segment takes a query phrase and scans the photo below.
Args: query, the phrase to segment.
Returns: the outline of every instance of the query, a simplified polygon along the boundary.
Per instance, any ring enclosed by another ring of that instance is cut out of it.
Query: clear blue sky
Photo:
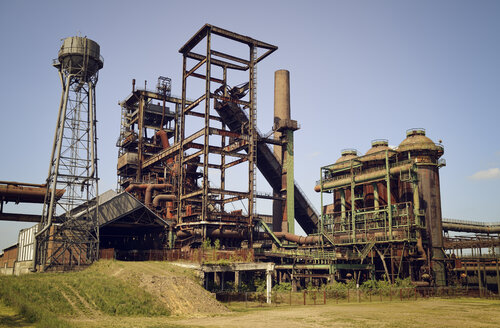
[[[372,139],[386,138],[394,147],[402,141],[408,128],[423,127],[434,141],[443,140],[447,166],[440,171],[443,217],[500,222],[500,139],[498,135],[500,116],[500,1],[253,1],[245,5],[237,1],[18,1],[0,1],[0,51],[1,145],[0,179],[37,183],[43,183],[46,178],[61,88],[57,72],[50,63],[56,57],[62,39],[79,33],[99,42],[105,61],[97,86],[100,192],[116,187],[116,143],[120,121],[118,101],[129,95],[132,78],[154,84],[159,75],[171,76],[173,83],[173,94],[180,94],[182,62],[178,49],[206,22],[279,46],[279,50],[263,61],[258,67],[258,124],[261,131],[270,131],[273,115],[273,76],[276,69],[288,69],[291,73],[291,94],[292,117],[300,122],[302,128],[295,135],[296,180],[319,209],[320,198],[312,189],[319,176],[319,167],[334,162],[343,148],[355,148],[363,153],[368,150]],[[16,242],[18,229],[33,225],[0,222],[0,250]],[[3,211],[40,213],[40,207],[8,204]],[[267,184],[260,179],[257,190],[267,191]]]

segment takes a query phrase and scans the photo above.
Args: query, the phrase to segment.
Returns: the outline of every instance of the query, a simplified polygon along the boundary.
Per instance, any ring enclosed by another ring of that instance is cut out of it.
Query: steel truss
[[[97,197],[98,193],[97,148],[95,86],[98,79],[98,71],[89,73],[87,67],[89,60],[89,53],[81,60],[62,65],[59,61],[54,61],[54,66],[58,69],[63,89],[50,161],[48,177],[46,183],[47,188],[39,231],[36,240],[37,249],[34,267],[43,271],[52,268],[71,267],[90,264],[98,258],[99,240],[99,235],[97,215],[98,211]],[[65,189],[64,195],[58,200],[55,196],[55,189]],[[102,68],[102,57],[100,63]]]
[[[228,216],[223,214],[227,204],[241,200],[246,206],[247,213],[231,219],[237,230],[243,230],[251,240],[255,206],[255,197],[257,142],[256,122],[257,108],[257,76],[256,67],[259,62],[277,49],[275,46],[207,24],[200,29],[179,51],[183,56],[182,107],[180,115],[180,136],[181,140],[180,155],[181,168],[178,195],[178,226],[182,227],[183,223],[193,225],[193,220],[197,222],[202,231],[202,239],[207,237],[207,227],[215,221],[220,221]],[[227,190],[225,178],[227,169],[240,165],[248,161],[248,186],[246,190]],[[198,155],[202,159],[196,164],[203,169],[202,188],[197,192],[187,192],[183,183],[186,172],[185,165]],[[238,132],[230,131],[217,113],[222,110],[230,110],[235,106],[244,109],[248,120],[248,126],[244,127]],[[213,36],[220,37],[224,39],[248,46],[248,57],[244,58],[214,50],[212,46]],[[205,81],[204,93],[188,106],[187,97],[188,81],[197,78]],[[203,129],[186,137],[187,118],[203,118]],[[228,73],[235,71],[248,72],[248,81],[238,81],[229,88]],[[209,178],[209,169],[219,170],[220,180],[217,187],[213,187]],[[200,210],[196,214],[183,210],[194,204]],[[204,48],[205,54],[195,53],[193,48]],[[216,76],[215,68],[222,72],[222,76]],[[258,57],[258,49],[265,51]],[[188,61],[195,64],[188,68]],[[203,110],[196,111],[197,107]],[[215,145],[220,141],[220,146]]]

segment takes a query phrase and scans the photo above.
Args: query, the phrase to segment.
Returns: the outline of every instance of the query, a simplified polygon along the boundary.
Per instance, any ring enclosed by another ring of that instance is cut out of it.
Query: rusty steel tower
[[[88,265],[98,258],[98,233],[97,210],[98,181],[97,166],[95,86],[98,79],[98,72],[103,66],[103,59],[100,55],[100,46],[95,42],[85,37],[69,37],[64,40],[53,66],[58,69],[62,87],[62,91],[46,186],[47,190],[44,203],[41,222],[36,237],[36,254],[33,269],[45,270],[52,267]],[[64,189],[64,194],[59,198],[56,194],[57,189]]]

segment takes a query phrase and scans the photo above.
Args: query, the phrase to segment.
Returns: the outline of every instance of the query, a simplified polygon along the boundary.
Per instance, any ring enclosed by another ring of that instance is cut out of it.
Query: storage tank
[[[341,157],[339,157],[335,163],[332,168],[335,170],[343,169],[348,169],[351,165],[351,160],[358,158],[358,153],[356,149],[345,149],[341,151]],[[334,192],[334,211],[339,213],[342,209],[342,200],[341,191],[337,189]],[[351,193],[350,188],[343,188],[344,195],[345,199],[345,210],[351,210]],[[349,172],[347,170],[339,174],[343,175]]]
[[[374,161],[379,162],[384,161],[385,163],[385,155],[386,157],[385,151],[390,149],[388,145],[388,140],[386,139],[376,139],[371,142],[371,148],[366,152],[365,156],[361,157],[360,160],[364,162],[369,162]]]
[[[364,156],[360,157],[360,159],[364,164],[364,169],[368,169],[372,167],[382,166],[385,165],[386,157],[386,151],[390,150],[388,140],[386,139],[376,139],[371,142],[371,147]],[[364,207],[369,208],[373,207],[378,209],[380,203],[387,204],[387,187],[385,183],[377,182],[372,182],[374,183],[365,184],[363,188],[364,198]],[[389,157],[393,155],[393,153],[388,153]],[[375,188],[377,192],[375,193]]]
[[[87,81],[99,70],[103,67],[103,60],[100,54],[100,46],[94,41],[85,37],[73,36],[75,37],[69,37],[64,40],[58,54],[59,63],[62,65],[62,69],[68,72],[68,74],[73,74],[78,76],[85,81]]]
[[[345,149],[341,151],[341,157],[337,160],[333,166],[333,170],[337,170],[350,167],[351,165],[351,160],[356,158],[358,157],[358,153],[356,149]]]
[[[415,160],[417,167],[417,175],[420,203],[420,207],[425,213],[426,236],[428,246],[431,250],[432,265],[437,285],[442,286],[446,285],[445,268],[443,260],[445,256],[443,249],[442,220],[440,193],[439,164],[439,158],[443,155],[444,151],[442,145],[436,144],[426,136],[424,129],[419,128],[407,130],[407,138],[402,141],[398,148],[399,155],[401,160],[407,159],[411,159]]]

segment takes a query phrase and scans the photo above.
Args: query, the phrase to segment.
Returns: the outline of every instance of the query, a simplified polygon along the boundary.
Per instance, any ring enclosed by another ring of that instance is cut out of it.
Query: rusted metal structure
[[[245,239],[252,245],[253,227],[255,217],[257,146],[256,122],[257,112],[257,64],[276,50],[276,46],[214,26],[206,24],[178,51],[183,55],[182,111],[180,117],[180,134],[181,142],[180,163],[187,163],[194,158],[200,157],[196,164],[202,169],[201,188],[194,192],[185,187],[183,180],[187,171],[181,164],[178,195],[179,203],[177,214],[178,235],[187,234],[195,238],[199,236],[204,239],[215,233]],[[221,118],[220,112],[229,111],[234,106],[241,107],[248,119],[248,124],[239,131],[231,131]],[[230,170],[234,171],[245,165],[247,170],[247,184],[229,189],[227,185],[226,176]],[[233,47],[246,47],[246,55],[232,54],[216,50],[216,42],[220,40],[233,43]],[[195,97],[193,104],[187,105],[187,97],[192,95],[189,85],[195,79],[202,79],[205,83],[204,93]],[[196,119],[202,119],[201,129],[189,136],[187,128]],[[228,204],[242,201],[246,214],[242,209],[228,213],[226,209]],[[236,80],[232,75],[239,71],[248,73],[247,78],[240,75],[242,80]],[[182,210],[189,207],[197,209],[190,212]],[[211,176],[219,176],[219,181],[215,181]],[[210,170],[216,170],[215,175],[209,174]]]
[[[98,240],[97,207],[95,200],[98,193],[96,130],[95,86],[98,79],[98,72],[103,66],[103,60],[97,43],[85,37],[69,37],[64,40],[53,66],[58,69],[62,87],[62,92],[50,163],[40,227],[36,235],[36,240],[34,268],[43,270],[57,266],[73,266],[89,264],[98,259]],[[63,195],[58,195],[57,189],[65,191]],[[54,224],[57,218],[58,223]]]
[[[207,240],[215,241],[229,253],[250,252],[254,260],[274,263],[278,282],[291,281],[293,286],[336,280],[394,279],[409,277],[418,285],[444,286],[451,280],[464,280],[484,286],[491,285],[495,272],[499,286],[499,225],[441,219],[439,170],[445,163],[442,157],[445,148],[426,137],[424,129],[411,129],[398,147],[390,148],[387,140],[373,140],[371,149],[363,156],[353,149],[346,149],[335,163],[322,167],[315,190],[321,194],[321,215],[317,214],[310,202],[293,178],[293,132],[300,127],[290,116],[290,72],[282,70],[275,71],[275,96],[273,131],[263,136],[257,128],[257,64],[276,50],[276,46],[208,24],[194,34],[179,51],[183,57],[182,80],[182,96],[171,96],[171,79],[160,76],[153,90],[132,83],[132,93],[122,101],[117,172],[119,193],[109,191],[97,197],[97,178],[95,132],[95,86],[99,69],[103,66],[98,44],[90,40],[78,37],[65,39],[55,66],[59,71],[63,87],[60,110],[47,183],[39,185],[0,181],[0,201],[44,203],[43,216],[5,213],[0,208],[0,219],[38,222],[35,245],[35,267],[43,270],[56,266],[70,267],[93,262],[98,256],[98,242],[103,256],[127,260],[164,259],[177,252],[204,251]],[[257,214],[256,198],[273,200],[273,216]],[[255,185],[258,168],[274,193],[258,193]],[[294,235],[295,220],[308,236]],[[456,232],[470,234],[457,237]]]
[[[122,102],[122,127],[118,145],[120,149],[118,167],[119,184],[122,189],[132,194],[164,219],[175,222],[167,228],[170,234],[169,247],[188,245],[195,246],[208,238],[220,240],[224,246],[239,246],[242,240],[252,241],[255,212],[255,184],[257,147],[256,116],[256,64],[276,50],[275,46],[210,25],[204,25],[180,50],[183,56],[183,90],[181,99],[170,96],[170,87],[161,88],[163,79],[159,80],[159,87],[154,91],[135,89],[135,82],[131,95]],[[238,190],[226,188],[226,172],[245,166],[249,182]],[[227,40],[247,48],[247,56],[239,56],[212,49],[213,37]],[[237,131],[231,131],[222,117],[236,107],[248,122]],[[196,95],[193,101],[188,100],[190,80],[204,80],[205,90],[201,96]],[[247,78],[232,83],[231,73],[235,71],[247,73]],[[226,210],[228,204],[244,201],[244,208],[231,211]],[[165,103],[175,103],[175,111],[169,109]],[[189,129],[195,126],[201,128],[194,132]],[[193,51],[203,47],[203,54]],[[264,54],[257,55],[259,50],[263,50]]]
[[[41,215],[26,214],[18,213],[5,213],[3,209],[4,203],[13,202],[17,204],[22,203],[34,203],[43,204],[47,191],[47,186],[44,184],[37,184],[20,182],[10,181],[0,181],[0,220],[9,221],[40,222],[41,218]],[[65,191],[64,189],[57,189],[55,193],[55,199],[58,200],[61,198]]]
[[[484,289],[500,293],[500,223],[491,223],[450,219],[443,219],[442,223],[444,234],[443,245],[448,259],[447,264],[447,271],[452,281],[458,284],[467,285],[477,285],[481,293]]]
[[[377,140],[372,143],[372,148],[363,156],[358,156],[356,151],[350,150],[344,151],[336,163],[321,168],[321,178],[314,190],[321,192],[322,206],[322,217],[321,232],[323,246],[335,250],[338,262],[361,264],[365,261],[369,261],[374,265],[373,270],[378,279],[384,275],[392,281],[398,277],[410,277],[415,281],[431,281],[440,286],[446,285],[445,266],[445,257],[442,237],[439,174],[438,169],[445,164],[441,157],[445,148],[426,137],[424,129],[412,129],[407,131],[407,138],[395,149],[389,148],[387,140]],[[331,204],[324,205],[330,198]]]

